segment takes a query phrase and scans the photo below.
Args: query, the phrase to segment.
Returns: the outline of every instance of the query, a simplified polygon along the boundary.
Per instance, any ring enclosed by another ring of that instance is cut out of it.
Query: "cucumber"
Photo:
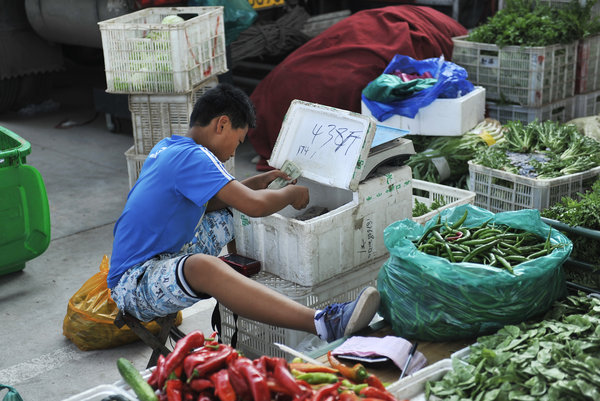
[[[159,401],[153,389],[146,381],[130,361],[125,358],[119,358],[117,361],[117,365],[119,372],[124,380],[133,390],[139,399],[141,401]]]

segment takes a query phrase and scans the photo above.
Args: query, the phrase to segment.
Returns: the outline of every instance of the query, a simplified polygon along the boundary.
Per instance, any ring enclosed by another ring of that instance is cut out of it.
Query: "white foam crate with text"
[[[600,115],[600,89],[599,91],[589,92],[591,93],[580,94],[575,96],[575,118],[592,116],[596,115]]]
[[[387,389],[397,400],[424,401],[431,400],[429,401],[440,400],[436,397],[426,398],[426,383],[431,382],[438,381],[442,379],[444,375],[452,370],[452,360],[448,358],[436,362],[406,377],[391,384]]]
[[[600,89],[600,34],[596,34],[582,39],[580,39],[578,46],[578,58],[577,67],[576,86],[575,93],[580,94],[598,90]],[[597,2],[595,7],[600,7],[600,2]]]
[[[147,154],[161,139],[173,135],[183,136],[188,132],[190,118],[194,105],[199,98],[210,89],[217,86],[218,82],[217,77],[212,77],[195,86],[192,90],[182,94],[135,94],[129,95],[129,109],[131,113],[135,150],[141,154]]]
[[[535,179],[475,164],[469,160],[470,187],[476,194],[474,204],[495,213],[499,212],[526,209],[536,209],[541,210],[549,207],[557,203],[564,197],[571,197],[584,192],[600,174],[600,167],[596,167],[586,171],[549,179]]]
[[[281,168],[286,159],[292,162],[303,172],[297,184],[309,187],[310,202],[307,207],[325,208],[325,213],[303,220],[301,216],[306,212],[289,206],[269,216],[254,218],[234,210],[234,226],[237,250],[241,254],[261,261],[263,269],[284,279],[305,286],[312,286],[387,254],[382,231],[391,223],[412,216],[412,173],[408,166],[395,167],[386,172],[360,182],[376,129],[375,119],[360,114],[294,99],[287,113],[269,162],[274,168]]]
[[[377,123],[379,125],[389,126],[395,128],[409,130],[411,135],[452,136],[458,136],[468,131],[484,119],[485,109],[485,89],[482,87],[475,87],[474,90],[463,96],[456,98],[439,98],[430,104],[420,109],[414,118],[397,115],[392,116],[383,121]],[[372,116],[371,112],[365,103],[361,100],[361,113],[365,115]]]
[[[524,107],[539,107],[563,99],[574,96],[577,59],[577,48],[578,42],[537,47],[505,46],[501,48],[494,44],[466,41],[467,36],[461,36],[452,38],[454,46],[453,50],[452,61],[467,70],[469,81],[486,89],[486,99],[498,102],[514,103]]]
[[[430,207],[435,200],[444,205],[421,216],[415,216],[410,219],[420,224],[424,224],[443,210],[465,204],[473,204],[476,195],[474,192],[431,182],[413,179],[412,185],[413,193],[413,202],[419,201]]]
[[[540,107],[526,107],[515,105],[500,105],[493,102],[487,102],[486,106],[488,117],[498,120],[503,124],[509,121],[520,121],[524,123],[529,123],[535,120],[542,121],[550,120],[564,123],[576,117],[576,96],[572,96]]]
[[[222,5],[215,7],[165,7],[147,8],[118,17],[99,22],[104,58],[107,92],[114,93],[182,93],[192,90],[195,86],[208,78],[227,71],[223,11]],[[172,15],[180,15],[186,21],[170,24],[161,24],[164,18]]]
[[[332,278],[315,286],[302,286],[283,279],[272,274],[262,271],[251,278],[256,281],[308,307],[320,309],[333,302],[345,302],[354,300],[363,288],[370,286],[376,286],[376,279],[380,268],[387,258],[380,258],[363,266],[356,267],[345,273]],[[320,340],[314,335],[296,330],[288,329],[261,323],[237,316],[237,324],[232,312],[220,303],[219,308],[221,316],[221,335],[223,342],[230,344],[237,328],[237,337],[236,348],[249,357],[256,358],[262,355],[277,356],[288,359],[289,356],[272,343],[276,342],[295,348],[304,341],[315,340],[318,344],[326,342]]]
[[[127,163],[129,182],[129,189],[132,188],[139,177],[141,171],[145,160],[147,157],[147,153],[142,153],[136,152],[135,145],[131,147],[124,153]],[[225,162],[224,165],[228,172],[235,175],[235,162],[234,158],[231,158]]]

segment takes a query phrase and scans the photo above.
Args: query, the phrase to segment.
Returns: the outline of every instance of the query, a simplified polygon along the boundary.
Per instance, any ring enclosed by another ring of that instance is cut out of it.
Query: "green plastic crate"
[[[50,220],[48,200],[44,183],[41,175],[38,170],[25,164],[27,155],[31,152],[31,144],[6,128],[0,127],[0,275],[17,271],[25,268],[25,262],[38,256],[46,250],[50,241]]]

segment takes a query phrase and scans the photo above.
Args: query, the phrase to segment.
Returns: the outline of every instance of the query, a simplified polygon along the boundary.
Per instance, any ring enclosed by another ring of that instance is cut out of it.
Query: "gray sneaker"
[[[373,287],[365,287],[355,300],[343,303],[335,303],[327,306],[315,316],[316,320],[323,319],[327,330],[327,336],[326,341],[331,342],[342,337],[347,336],[360,330],[368,326],[378,309],[380,300],[380,296],[377,290]]]

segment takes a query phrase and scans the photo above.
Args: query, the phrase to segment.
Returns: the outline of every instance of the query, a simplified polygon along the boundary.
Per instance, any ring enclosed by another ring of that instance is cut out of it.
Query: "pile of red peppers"
[[[368,373],[360,363],[352,367],[342,364],[329,353],[328,356],[331,367],[301,362],[288,363],[282,358],[265,356],[252,360],[241,355],[233,348],[215,341],[216,333],[210,338],[205,338],[201,331],[193,331],[177,342],[172,352],[166,356],[160,356],[156,366],[147,382],[155,389],[160,401],[355,401],[398,401],[384,386],[376,376]]]

